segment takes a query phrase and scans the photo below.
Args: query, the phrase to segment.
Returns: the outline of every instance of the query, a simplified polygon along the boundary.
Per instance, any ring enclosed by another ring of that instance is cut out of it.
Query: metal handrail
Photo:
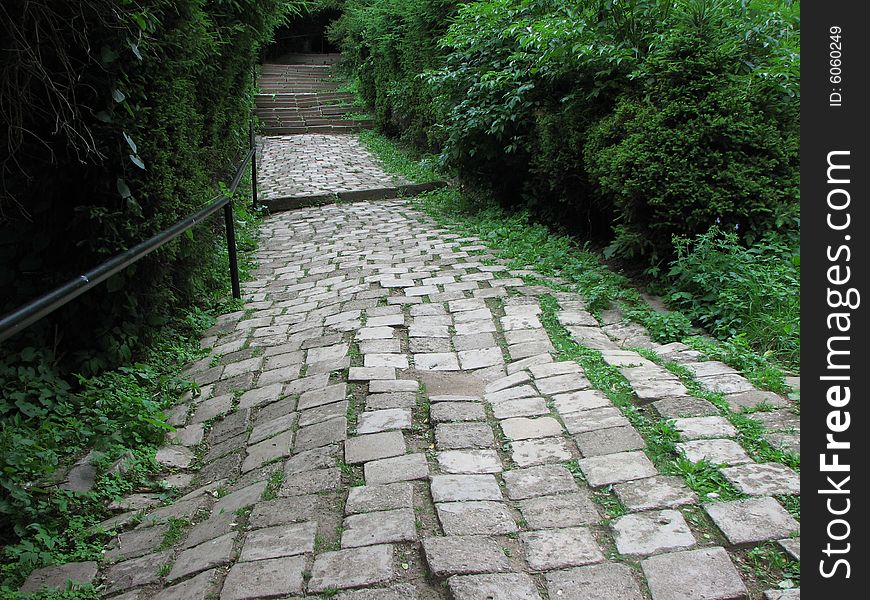
[[[257,178],[254,136],[251,128],[251,148],[238,169],[230,186],[228,195],[223,194],[209,205],[149,239],[122,253],[0,318],[0,343],[43,318],[105,280],[133,264],[206,219],[220,209],[224,210],[233,297],[237,299],[241,297],[231,197],[240,183],[245,168],[252,159],[252,189],[256,203]]]

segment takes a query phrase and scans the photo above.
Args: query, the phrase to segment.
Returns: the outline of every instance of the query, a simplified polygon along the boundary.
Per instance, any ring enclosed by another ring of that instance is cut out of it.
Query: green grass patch
[[[443,179],[434,168],[434,162],[430,157],[422,160],[413,160],[407,152],[393,140],[374,130],[368,130],[359,133],[359,138],[366,146],[383,164],[385,171],[398,174],[414,183],[427,183]]]

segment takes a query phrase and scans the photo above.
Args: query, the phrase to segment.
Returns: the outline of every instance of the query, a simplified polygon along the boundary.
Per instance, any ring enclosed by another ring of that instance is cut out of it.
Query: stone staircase
[[[262,133],[267,136],[278,136],[300,134],[340,134],[353,133],[375,126],[371,120],[347,119],[346,115],[361,110],[352,106],[353,94],[338,91],[338,83],[331,79],[336,55],[289,55],[278,62],[263,65],[259,82],[260,91],[255,100],[255,113],[263,124]]]

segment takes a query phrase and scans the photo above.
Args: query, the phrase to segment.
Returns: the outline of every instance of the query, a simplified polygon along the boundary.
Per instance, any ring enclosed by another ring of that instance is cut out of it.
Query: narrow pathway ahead
[[[95,579],[105,597],[127,600],[286,598],[512,600],[606,600],[762,597],[762,592],[739,566],[743,549],[768,540],[799,556],[798,524],[781,505],[783,495],[799,494],[799,476],[782,464],[758,464],[736,443],[737,432],[714,404],[692,396],[675,375],[627,346],[642,347],[686,366],[711,390],[723,392],[732,409],[773,403],[778,409],[755,415],[785,440],[799,424],[782,397],[758,391],[725,364],[702,360],[682,344],[659,345],[611,312],[601,323],[588,312],[581,297],[527,284],[478,239],[459,237],[440,229],[401,199],[308,208],[266,218],[255,279],[245,285],[246,310],[222,316],[201,343],[212,352],[187,371],[202,388],[199,396],[183,398],[169,416],[177,429],[157,456],[179,498],[164,506],[155,494],[135,494],[118,507],[124,511],[106,525],[119,531]],[[687,458],[715,462],[743,499],[702,504],[680,478],[662,475],[647,456],[645,438],[575,362],[560,362],[545,325],[555,318],[577,343],[596,350],[626,378],[645,414],[673,418]],[[97,564],[69,565],[61,574],[94,579]],[[764,598],[795,598],[799,591],[769,591]],[[35,573],[33,578],[59,576],[55,568]]]

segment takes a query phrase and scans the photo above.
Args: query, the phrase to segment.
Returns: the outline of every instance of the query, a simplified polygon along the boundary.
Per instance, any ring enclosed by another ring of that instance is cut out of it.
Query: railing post
[[[236,244],[234,224],[234,217],[232,207],[232,199],[230,198],[228,203],[224,207],[224,212],[228,250],[229,264],[233,296],[236,300],[241,298]]]
[[[254,124],[253,118],[252,117],[249,128],[250,146],[253,151],[251,157],[252,196],[252,207],[256,210],[258,206],[258,195],[257,172],[257,154]]]

